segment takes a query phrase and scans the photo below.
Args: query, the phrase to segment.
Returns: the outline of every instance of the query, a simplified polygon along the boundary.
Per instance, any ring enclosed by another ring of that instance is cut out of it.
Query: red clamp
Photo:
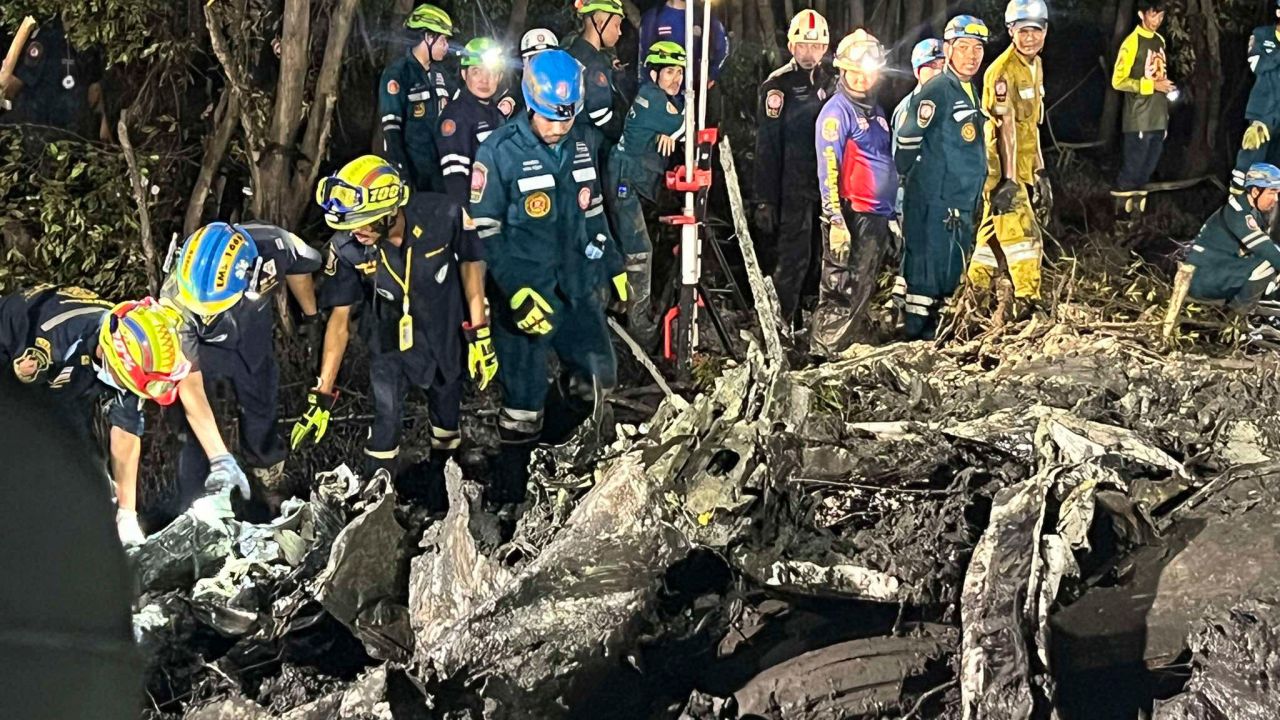
[[[718,127],[708,127],[698,132],[697,137],[697,142],[700,144],[706,144],[713,145],[718,142]]]
[[[692,182],[682,179],[687,177],[686,166],[681,165],[674,170],[666,172],[666,187],[675,192],[698,192],[703,189],[711,187],[712,182],[712,170],[695,169]]]
[[[698,222],[696,217],[688,215],[672,215],[670,216],[663,216],[659,218],[661,224],[679,226],[697,224]]]
[[[675,331],[678,329],[676,325],[681,313],[678,305],[672,307],[665,313],[662,324],[663,336],[663,358],[669,361],[676,360],[676,353],[673,342]],[[695,302],[698,308],[704,308],[705,304],[700,292]]]

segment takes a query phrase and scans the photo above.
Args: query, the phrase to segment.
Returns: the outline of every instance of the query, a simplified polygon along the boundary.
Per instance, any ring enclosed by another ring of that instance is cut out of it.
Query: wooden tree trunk
[[[760,25],[760,35],[762,44],[769,56],[770,64],[776,59],[777,51],[777,29],[771,0],[757,0],[757,8]]]
[[[849,22],[848,27],[851,29],[861,26],[865,24],[865,5],[864,0],[850,0],[849,5]]]
[[[1134,10],[1134,0],[1119,0],[1116,5],[1113,29],[1112,40],[1108,47],[1109,53],[1104,59],[1104,75],[1108,88],[1104,100],[1103,108],[1099,123],[1099,139],[1104,141],[1108,146],[1114,142],[1117,132],[1117,123],[1122,102],[1122,94],[1110,87],[1110,76],[1119,47],[1131,29],[1135,21]]]
[[[948,14],[949,12],[947,0],[932,0],[932,7],[930,17],[933,35],[935,37],[941,37],[946,23],[949,19]]]
[[[1192,103],[1193,123],[1182,171],[1185,177],[1196,177],[1211,170],[1221,102],[1222,74],[1220,50],[1220,29],[1214,0],[1190,0],[1187,10],[1186,23],[1194,50],[1195,66],[1189,77],[1184,79],[1172,78],[1176,84],[1186,84],[1183,97],[1189,97]]]
[[[746,32],[744,14],[744,3],[738,2],[730,4],[728,15],[727,19],[729,23],[729,31],[735,33],[738,38],[749,36]]]
[[[511,12],[508,22],[506,33],[507,37],[518,40],[519,36],[527,27],[526,19],[527,21],[529,0],[513,0]]]

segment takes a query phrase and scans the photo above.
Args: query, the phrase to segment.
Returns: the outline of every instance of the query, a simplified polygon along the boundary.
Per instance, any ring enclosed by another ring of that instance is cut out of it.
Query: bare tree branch
[[[145,263],[145,270],[149,292],[153,297],[159,294],[159,284],[157,255],[152,235],[147,189],[142,176],[130,138],[128,127],[129,108],[124,108],[121,112],[117,128],[120,145],[128,166],[133,196],[139,212],[140,237]]]
[[[251,213],[256,215],[260,200],[260,189],[263,185],[257,161],[258,155],[263,145],[255,127],[251,113],[251,87],[244,69],[236,61],[228,47],[220,19],[215,15],[214,5],[206,5],[205,10],[206,23],[210,37],[211,49],[226,73],[228,83],[237,102],[240,116],[240,124],[246,136],[246,151],[248,155],[248,165],[255,194],[252,205]]]
[[[201,225],[203,218],[204,206],[218,170],[224,159],[233,135],[240,124],[240,104],[238,94],[229,89],[224,89],[214,113],[214,131],[207,139],[200,170],[187,206],[184,222],[184,235],[189,235]]]

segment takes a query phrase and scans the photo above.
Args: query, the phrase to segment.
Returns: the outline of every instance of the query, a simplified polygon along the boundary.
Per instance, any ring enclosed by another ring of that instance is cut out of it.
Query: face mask
[[[124,392],[124,388],[121,388],[105,365],[99,366],[95,365],[96,373],[98,380],[115,389],[120,392]]]

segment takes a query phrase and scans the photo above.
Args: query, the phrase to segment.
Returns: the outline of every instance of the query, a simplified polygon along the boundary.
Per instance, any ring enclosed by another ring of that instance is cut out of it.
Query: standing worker
[[[691,60],[687,77],[696,89],[702,87],[701,66],[701,34],[705,30],[701,27],[702,9],[686,0],[666,0],[666,2],[650,9],[643,14],[639,31],[639,47],[642,52],[657,41],[671,41],[685,47],[686,11],[695,13],[694,21],[695,31],[694,55]],[[713,14],[710,28],[704,29],[712,34],[709,40],[710,55],[706,88],[711,89],[715,87],[727,60],[730,49],[728,35],[721,21]]]
[[[554,352],[570,376],[565,401],[575,401],[574,414],[582,416],[600,410],[604,392],[616,385],[616,363],[605,318],[605,297],[611,287],[624,304],[628,298],[627,277],[619,249],[611,236],[596,168],[603,139],[589,123],[574,123],[582,109],[585,90],[581,65],[565,51],[549,50],[530,58],[522,83],[527,112],[494,133],[481,147],[473,166],[471,206],[491,262],[489,296],[494,316],[494,341],[501,363],[499,374],[505,397],[498,421],[502,450],[489,489],[490,502],[507,504],[524,502],[531,453],[543,430],[549,355]]]
[[[905,123],[909,104],[929,80],[943,72],[946,63],[942,41],[935,38],[928,38],[917,43],[912,50],[911,59],[912,70],[917,83],[911,92],[901,100],[895,108],[891,117],[891,123],[894,129],[894,147],[897,148],[897,133]]]
[[[405,21],[405,27],[414,33],[419,41],[403,56],[392,62],[383,72],[380,83],[379,112],[381,116],[385,157],[413,189],[438,192],[445,191],[435,136],[441,114],[457,93],[456,83],[439,65],[449,54],[449,39],[454,33],[453,23],[448,13],[433,5],[425,4],[417,7]]]
[[[465,209],[440,193],[412,193],[392,166],[374,155],[355,159],[319,183],[316,197],[329,227],[337,231],[330,241],[319,305],[330,309],[318,383],[307,395],[307,411],[294,427],[290,439],[295,449],[313,432],[317,443],[324,437],[338,394],[334,386],[348,345],[353,309],[363,304],[362,330],[370,353],[370,384],[374,398],[374,419],[365,448],[367,475],[383,469],[390,473],[402,498],[438,510],[445,507],[444,467],[460,445],[459,421],[462,395],[463,337],[467,338],[467,366],[483,390],[498,371],[485,311],[483,250]],[[411,386],[425,389],[429,405],[431,452],[426,464],[397,474],[404,404]]]
[[[615,47],[620,38],[625,17],[622,0],[576,0],[575,8],[582,21],[582,33],[567,47],[567,52],[582,65],[586,86],[585,111],[590,122],[601,131],[609,144],[616,144],[621,136],[628,104],[613,80],[614,64],[609,50]]]
[[[1177,88],[1168,78],[1165,39],[1157,32],[1165,17],[1164,0],[1138,0],[1139,23],[1121,45],[1113,72],[1112,87],[1124,94],[1123,122],[1124,144],[1123,164],[1112,194],[1116,202],[1116,214],[1122,223],[1132,223],[1145,209],[1147,192],[1143,190],[1157,167],[1167,135],[1170,96]]]
[[[905,177],[904,218],[905,250],[902,269],[907,284],[905,330],[908,339],[934,339],[942,306],[954,292],[971,255],[974,242],[974,214],[988,170],[983,138],[984,117],[971,81],[980,68],[989,31],[981,19],[963,14],[950,20],[945,28],[943,45],[947,63],[943,73],[925,85],[908,106],[907,118],[898,135],[899,146],[894,157],[899,171]]]
[[[1039,306],[1043,244],[1036,212],[1047,218],[1053,200],[1041,153],[1039,127],[1044,118],[1044,78],[1041,58],[1048,22],[1048,8],[1043,0],[1010,0],[1005,13],[1005,22],[1013,43],[985,70],[982,109],[993,122],[988,124],[985,140],[987,149],[988,175],[984,189],[986,199],[984,216],[977,234],[977,246],[967,275],[977,288],[989,288],[999,264],[996,251],[1003,257],[1012,283],[1018,317]]]
[[[1272,132],[1280,128],[1280,0],[1276,0],[1275,21],[1271,24],[1255,28],[1250,38],[1248,48],[1248,63],[1256,78],[1248,99],[1245,115],[1250,124],[1244,135],[1232,177],[1232,192],[1241,194],[1244,176],[1255,163],[1280,161],[1279,155],[1271,141]]]
[[[235,225],[217,222],[199,229],[186,240],[177,257],[176,267],[163,286],[162,299],[186,314],[183,326],[184,343],[192,360],[198,364],[208,395],[221,380],[229,383],[236,397],[241,455],[264,491],[266,502],[274,512],[285,497],[284,463],[287,452],[277,430],[279,375],[273,337],[275,312],[272,294],[282,278],[303,312],[298,328],[307,346],[307,358],[313,358],[320,348],[323,330],[318,312],[312,274],[321,268],[321,256],[295,235],[276,226],[254,223]],[[208,468],[197,436],[183,428],[185,439],[178,461],[178,484],[181,507],[200,495]]]
[[[792,19],[788,32],[788,46],[792,59],[769,76],[759,89],[754,189],[756,196],[755,221],[764,241],[774,244],[776,264],[772,274],[784,321],[789,324],[795,320],[807,279],[815,273],[820,242],[817,237],[815,220],[819,213],[819,191],[812,181],[817,171],[814,137],[818,114],[832,92],[833,74],[821,63],[831,44],[828,22],[814,10],[803,10]]]
[[[656,338],[657,324],[651,304],[653,257],[653,247],[645,220],[645,209],[656,205],[670,157],[685,134],[684,99],[680,91],[684,80],[686,58],[685,49],[671,42],[658,42],[651,47],[645,59],[649,72],[627,116],[624,133],[619,144],[613,147],[609,159],[607,188],[615,193],[614,218],[632,292],[628,309],[629,329],[644,345]]]
[[[507,117],[492,101],[502,81],[505,66],[502,48],[497,42],[489,38],[476,38],[466,44],[461,61],[464,87],[457,99],[442,111],[439,132],[438,144],[446,194],[461,207],[466,207],[470,191],[471,168],[477,148],[492,132],[505,123]]]
[[[813,318],[811,354],[822,357],[834,357],[860,339],[862,317],[876,286],[878,271],[893,244],[889,222],[894,219],[898,179],[892,153],[892,133],[883,109],[877,105],[873,94],[885,62],[885,50],[875,37],[860,29],[845,37],[838,45],[834,65],[841,72],[836,91],[817,117],[817,177],[826,238],[818,305]]]

